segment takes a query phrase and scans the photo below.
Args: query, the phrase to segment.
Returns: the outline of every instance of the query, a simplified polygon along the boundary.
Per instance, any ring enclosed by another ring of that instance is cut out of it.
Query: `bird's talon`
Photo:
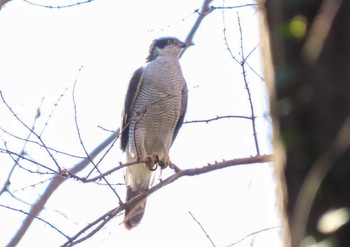
[[[159,165],[162,170],[166,168],[168,165],[165,163],[161,161],[160,160]]]
[[[150,156],[148,156],[148,160],[149,160],[147,164],[146,162],[146,165],[149,169],[150,171],[154,171],[156,170],[158,166],[159,158],[157,154],[155,153],[154,153]]]

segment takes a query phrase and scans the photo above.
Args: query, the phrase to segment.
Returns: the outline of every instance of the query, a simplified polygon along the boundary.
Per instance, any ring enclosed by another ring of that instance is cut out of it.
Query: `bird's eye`
[[[169,45],[173,44],[174,41],[172,40],[167,40],[167,44]]]

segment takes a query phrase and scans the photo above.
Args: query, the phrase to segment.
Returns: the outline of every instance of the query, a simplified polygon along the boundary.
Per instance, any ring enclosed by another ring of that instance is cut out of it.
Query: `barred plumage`
[[[160,166],[170,165],[169,150],[183,122],[184,117],[187,105],[187,88],[185,80],[182,73],[178,57],[182,48],[186,46],[184,43],[173,37],[159,38],[152,43],[146,65],[136,70],[130,81],[125,101],[122,126],[121,146],[122,150],[126,152],[128,162],[149,157],[156,158]],[[125,179],[127,186],[127,201],[148,189],[150,185],[155,164],[148,165],[141,163],[126,168]],[[146,198],[139,203],[126,208],[124,222],[125,226],[129,229],[137,225],[141,220],[143,216],[146,203]]]

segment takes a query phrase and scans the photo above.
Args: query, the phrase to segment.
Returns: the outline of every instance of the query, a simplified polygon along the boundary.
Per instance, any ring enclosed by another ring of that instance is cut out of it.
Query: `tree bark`
[[[333,244],[328,246],[350,246],[350,224],[348,219],[350,212],[350,61],[350,2],[338,0],[293,0],[261,0],[260,5],[262,12],[261,24],[266,26],[262,28],[265,69],[270,90],[271,112],[274,124],[275,152],[277,156],[275,163],[279,184],[284,221],[286,230],[286,246],[299,247],[302,243],[327,241]],[[340,209],[344,213],[340,220],[332,219],[332,223],[339,223],[335,227],[325,230],[320,225],[320,219],[331,209]]]

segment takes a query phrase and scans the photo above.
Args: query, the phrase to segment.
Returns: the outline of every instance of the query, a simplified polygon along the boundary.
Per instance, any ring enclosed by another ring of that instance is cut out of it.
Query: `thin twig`
[[[226,11],[222,10],[222,15],[223,29],[223,33],[224,43],[226,47],[226,49],[229,53],[232,59],[233,58],[239,65],[240,63],[240,61],[236,58],[231,49],[228,42],[226,31],[226,27],[225,12]],[[223,0],[223,8],[225,3]]]
[[[52,109],[47,119],[43,128],[42,129],[40,134],[38,135],[41,136],[42,136],[44,131],[45,131],[46,127],[48,126],[49,122],[51,119],[55,110],[59,104],[59,103],[68,89],[68,88],[69,87],[65,88],[64,92],[62,93],[61,94],[57,100],[54,104]]]
[[[239,28],[240,38],[240,47],[242,59],[243,60],[239,63],[241,64],[242,72],[243,77],[246,91],[248,96],[249,106],[250,104],[251,115],[252,119],[251,120],[253,132],[253,136],[257,155],[260,155],[260,150],[257,136],[256,125],[256,121],[255,123],[256,118],[255,114],[254,107],[252,100],[251,93],[247,79],[246,75],[245,62],[248,57],[249,56],[245,57],[244,55],[243,40],[243,36],[241,24],[239,15],[237,12],[237,19]],[[256,47],[252,50],[253,51],[254,51]],[[249,55],[252,53],[250,51]]]
[[[96,233],[105,225],[119,213],[123,210],[124,210],[125,207],[123,205],[121,206],[113,209],[109,211],[94,221],[92,222],[82,229],[79,232],[69,239],[70,240],[66,242],[60,247],[64,247],[73,246],[82,242],[88,239],[94,235]],[[79,236],[83,234],[93,226],[99,223],[100,222],[101,222],[98,226],[93,229],[90,233],[83,237],[79,239],[78,238]]]
[[[23,222],[21,227],[18,230],[15,235],[11,240],[8,246],[16,246],[20,240],[29,228],[35,216],[39,214],[48,200],[61,184],[67,180],[60,175],[56,175],[52,180],[47,187],[45,191],[40,198],[32,207],[29,214]],[[111,143],[115,140],[119,133],[117,130],[116,133],[111,134],[107,139],[96,147],[89,155],[93,159],[101,152]],[[83,169],[90,163],[90,159],[85,159],[80,162],[72,167],[72,168],[68,170],[69,174],[76,174]]]
[[[56,166],[59,172],[61,171],[61,168],[54,157],[53,156],[49,149],[48,149],[46,145],[40,136],[31,128],[24,123],[17,115],[9,105],[5,99],[2,93],[2,91],[0,91],[0,95],[2,100],[6,107],[19,122],[28,130],[37,138],[42,145],[45,150],[49,155],[50,158],[52,159]]]
[[[257,7],[257,4],[246,4],[244,5],[228,6],[211,6],[212,9],[220,9],[225,10],[230,9],[234,9],[246,7]]]
[[[55,170],[49,167],[45,166],[45,165],[35,161],[32,159],[26,157],[22,154],[19,154],[15,152],[9,150],[5,144],[5,148],[7,149],[0,148],[0,151],[4,153],[7,153],[12,159],[16,165],[20,166],[18,162],[19,162],[20,159],[25,160],[39,166],[44,168],[52,172],[52,174],[59,174]],[[13,157],[11,156],[15,156],[17,157],[16,159]],[[20,167],[24,169],[22,166]],[[46,173],[49,174],[51,173]],[[38,173],[37,171],[36,173]]]
[[[68,8],[76,6],[80,6],[80,5],[89,3],[95,0],[88,0],[77,2],[71,4],[63,5],[51,6],[53,5],[47,5],[41,4],[26,0],[22,0],[25,2],[31,5],[32,5],[45,8],[54,9]]]
[[[274,226],[276,227],[271,227],[263,229],[253,232],[249,234],[237,241],[225,247],[231,247],[238,244],[239,243],[252,236],[256,236],[255,235],[260,233],[266,231],[278,228],[280,228],[280,226]]]
[[[39,185],[43,185],[44,183],[48,182],[53,179],[53,177],[49,177],[51,178],[48,178],[39,182],[37,182],[33,184],[31,184],[27,186],[17,189],[10,191],[13,193],[15,193],[19,191],[23,191],[29,188],[34,188]],[[28,205],[30,204],[28,203],[27,203]]]
[[[208,123],[212,121],[215,121],[220,119],[224,119],[227,118],[225,119],[235,118],[246,119],[251,120],[252,118],[247,116],[233,115],[227,115],[225,116],[218,116],[214,118],[199,120],[189,120],[184,122],[184,124],[197,123]]]
[[[7,191],[10,184],[10,180],[13,173],[16,167],[20,160],[22,155],[25,151],[28,141],[26,140],[29,140],[35,127],[37,121],[40,116],[40,114],[37,114],[40,112],[40,108],[38,108],[36,116],[34,118],[31,128],[29,128],[33,131],[29,131],[28,135],[26,139],[20,152],[20,156],[16,156],[18,157],[14,160],[14,163],[11,169],[3,186],[0,192],[0,195],[6,191]],[[4,144],[6,145],[6,143],[4,140]],[[14,158],[11,156],[10,154],[11,158]]]
[[[32,140],[29,139],[29,135],[27,138],[23,138],[15,135],[16,134],[10,133],[10,132],[6,130],[1,127],[0,126],[0,130],[4,132],[6,134],[14,138],[25,142],[28,143],[34,144],[40,147],[40,148],[44,148],[42,144],[36,141]],[[62,151],[55,149],[56,148],[47,147],[49,150],[54,152],[57,154],[59,154],[72,157],[72,158],[83,159],[86,157],[76,155]]]
[[[250,119],[252,124],[253,136],[256,152],[257,155],[260,155],[260,149],[258,140],[257,136],[256,125],[256,117],[255,112],[248,81],[247,82],[246,69],[245,67],[247,59],[255,50],[258,46],[256,46],[249,52],[248,56],[245,56],[244,52],[243,43],[243,36],[242,29],[239,16],[237,12],[237,19],[239,28],[240,38],[240,55],[241,59],[238,59],[233,53],[229,45],[226,33],[226,28],[224,10],[222,13],[223,26],[225,27],[223,29],[224,41],[226,48],[229,53],[234,60],[236,62],[241,66],[242,74],[246,92],[247,92],[251,113],[251,117]]]
[[[211,242],[212,246],[216,247],[215,243],[214,243],[210,237],[201,224],[193,215],[190,211],[188,213],[192,216],[193,220],[197,223],[204,233],[210,242]]]
[[[95,166],[94,162],[93,161],[89,156],[89,154],[84,144],[80,130],[78,120],[77,105],[75,97],[75,92],[78,81],[79,76],[84,66],[82,65],[79,69],[73,86],[72,95],[73,104],[74,114],[74,120],[76,129],[81,146],[87,158],[91,160],[89,161]]]
[[[120,165],[107,171],[95,177],[91,178],[82,178],[74,174],[70,174],[68,173],[67,175],[84,183],[87,183],[94,182],[114,173],[114,172],[126,167],[140,163],[149,163],[150,161],[149,159],[146,159],[142,160],[138,160],[122,164],[118,164]]]
[[[48,225],[62,235],[67,239],[69,239],[69,236],[65,234],[60,230],[56,227],[47,221],[37,216],[33,216],[26,212],[22,210],[18,209],[8,206],[0,204],[1,207],[14,211],[22,213],[26,215],[31,216],[36,219],[43,222]]]
[[[265,79],[251,66],[248,62],[247,60],[246,63],[246,64],[253,73],[260,78],[260,80],[265,82]]]
[[[81,66],[79,69],[78,74],[75,80],[72,93],[73,102],[74,110],[74,116],[75,124],[79,140],[82,147],[85,153],[87,158],[92,165],[93,165],[95,170],[101,175],[102,174],[98,167],[98,165],[94,163],[93,159],[90,157],[88,152],[86,148],[82,139],[82,138],[78,122],[77,104],[76,103],[75,96],[76,84],[77,86],[79,76],[84,66]],[[102,177],[102,178],[113,192],[116,196],[118,198],[119,202],[123,202],[122,201],[120,197],[117,192],[113,189],[112,185],[109,183],[105,177]],[[112,142],[112,146],[115,143],[116,139]],[[104,158],[106,154],[105,152],[105,155],[101,158]]]

